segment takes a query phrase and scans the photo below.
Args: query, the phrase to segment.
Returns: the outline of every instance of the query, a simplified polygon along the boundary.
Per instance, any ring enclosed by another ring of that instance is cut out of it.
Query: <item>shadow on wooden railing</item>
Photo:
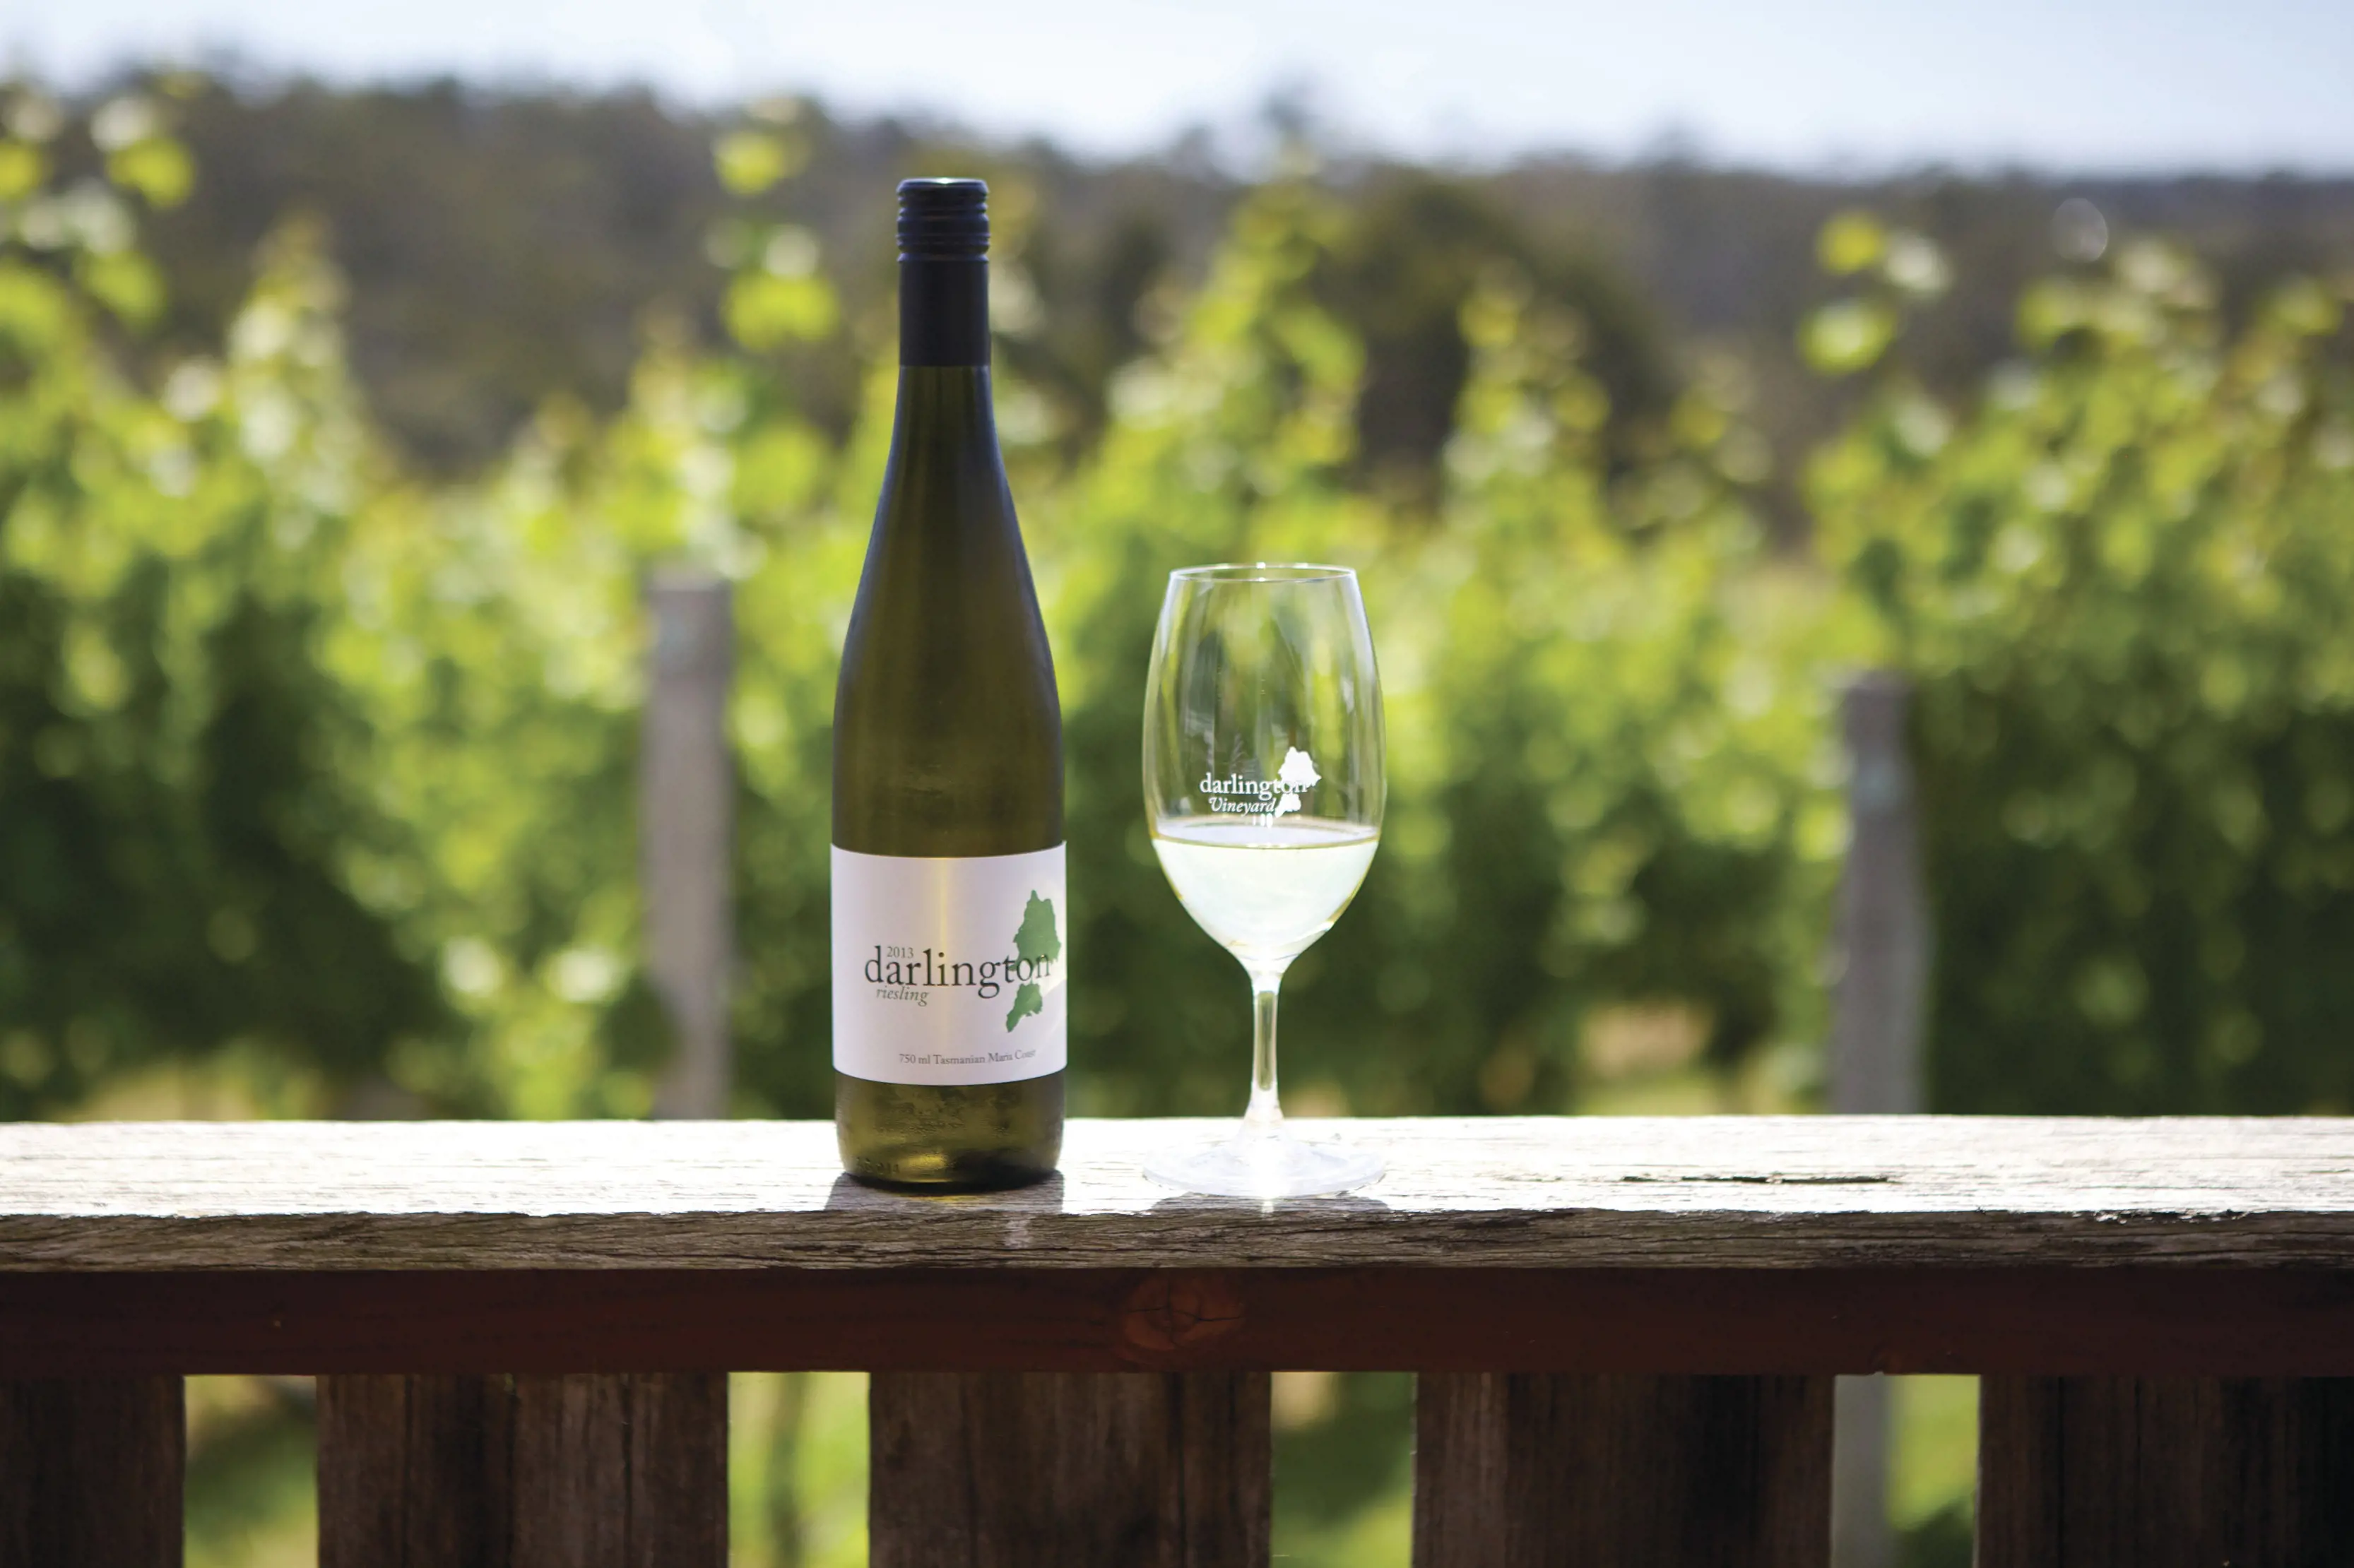
[[[725,1561],[726,1371],[872,1370],[872,1560],[879,1566],[1247,1568],[1268,1559],[1269,1369],[1410,1369],[1420,1372],[1415,1549],[1419,1564],[1822,1565],[1829,1553],[1834,1374],[1879,1371],[1983,1374],[1978,1560],[1984,1565],[2354,1563],[2354,1124],[2320,1120],[2118,1122],[1860,1117],[1363,1122],[1353,1135],[1387,1148],[1393,1176],[1367,1197],[1257,1207],[1168,1197],[1136,1177],[1134,1157],[1177,1124],[1075,1122],[1065,1177],[1031,1191],[954,1201],[891,1197],[839,1180],[826,1126],[766,1123],[81,1125],[0,1128],[0,1563],[142,1567],[178,1561],[184,1373],[319,1372],[321,1561],[332,1565],[717,1565]]]

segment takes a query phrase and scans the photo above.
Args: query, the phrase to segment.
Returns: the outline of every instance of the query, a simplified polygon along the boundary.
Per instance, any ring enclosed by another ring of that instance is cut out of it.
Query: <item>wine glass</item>
[[[1198,924],[1241,961],[1255,994],[1254,1055],[1249,1103],[1238,1132],[1222,1140],[1168,1149],[1146,1160],[1145,1173],[1159,1183],[1192,1192],[1263,1199],[1344,1192],[1372,1182],[1383,1172],[1379,1156],[1339,1142],[1303,1142],[1285,1131],[1277,1092],[1277,993],[1288,965],[1333,926],[1359,888],[1377,848],[1384,796],[1383,711],[1373,652],[1354,572],[1328,566],[1250,564],[1193,567],[1172,573],[1156,635],[1145,707],[1142,783],[1153,848],[1179,898]]]

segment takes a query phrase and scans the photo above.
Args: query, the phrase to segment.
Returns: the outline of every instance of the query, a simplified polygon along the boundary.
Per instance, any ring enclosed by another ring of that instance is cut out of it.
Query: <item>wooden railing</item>
[[[1136,1153],[1182,1131],[1174,1123],[1076,1122],[1062,1179],[1024,1192],[946,1201],[886,1196],[838,1179],[827,1127],[767,1123],[28,1125],[0,1128],[0,1563],[144,1567],[178,1561],[183,1373],[318,1372],[321,1559],[335,1568],[480,1564],[712,1568],[724,1562],[726,1370],[871,1370],[873,1562],[880,1568],[1249,1568],[1268,1560],[1270,1369],[1411,1369],[1420,1373],[1415,1554],[1427,1567],[1822,1565],[1829,1551],[1833,1373],[1884,1371],[1982,1374],[1979,1563],[2259,1567],[2354,1563],[2354,1122],[1861,1118],[1371,1121],[1352,1132],[1387,1150],[1393,1175],[1364,1197],[1258,1207],[1165,1195],[1136,1176]]]

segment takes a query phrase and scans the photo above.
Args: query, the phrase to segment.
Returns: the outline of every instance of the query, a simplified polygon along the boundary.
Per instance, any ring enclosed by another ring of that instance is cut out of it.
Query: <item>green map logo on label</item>
[[[1026,963],[1040,965],[1041,975],[1048,971],[1044,968],[1059,957],[1062,948],[1056,930],[1054,905],[1033,890],[1030,895],[1022,922],[1013,940],[1017,957]],[[1041,1013],[1044,1001],[1039,983],[1032,981],[1020,984],[1005,1023],[1010,1033],[1022,1019]]]

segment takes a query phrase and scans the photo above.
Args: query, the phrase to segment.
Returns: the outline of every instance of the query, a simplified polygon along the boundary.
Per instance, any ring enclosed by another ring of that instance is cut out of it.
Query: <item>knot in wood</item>
[[[1150,1274],[1130,1294],[1122,1310],[1124,1338],[1136,1349],[1164,1353],[1189,1348],[1234,1331],[1243,1321],[1244,1308],[1240,1293],[1227,1278],[1218,1274],[1173,1272]]]

